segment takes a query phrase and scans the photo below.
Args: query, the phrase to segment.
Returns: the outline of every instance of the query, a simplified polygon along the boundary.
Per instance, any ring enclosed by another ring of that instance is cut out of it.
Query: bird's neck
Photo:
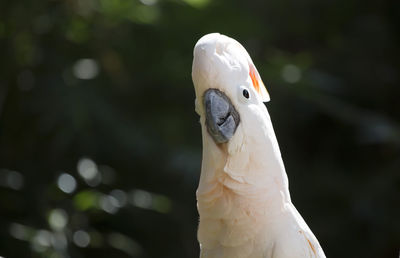
[[[209,257],[221,257],[217,254],[223,249],[224,257],[250,257],[255,254],[265,252],[261,249],[269,247],[265,245],[273,244],[270,233],[267,228],[280,218],[287,199],[284,195],[285,189],[279,189],[279,187],[273,186],[276,179],[272,176],[266,176],[256,183],[243,181],[239,178],[224,171],[225,164],[217,163],[217,170],[209,170],[208,166],[203,166],[201,178],[197,192],[198,209],[200,217],[198,233],[198,239],[201,245],[203,253],[209,252]],[[211,155],[206,158],[214,162],[218,159],[218,155]],[[267,241],[265,244],[259,241]],[[253,246],[250,251],[249,246]]]
[[[200,215],[205,217],[219,219],[241,219],[244,213],[265,218],[266,219],[278,216],[282,206],[290,200],[286,173],[280,157],[258,160],[254,158],[258,155],[251,152],[234,157],[227,154],[229,146],[218,146],[214,151],[207,151],[207,148],[203,153],[203,160],[201,176],[197,192],[198,207]]]

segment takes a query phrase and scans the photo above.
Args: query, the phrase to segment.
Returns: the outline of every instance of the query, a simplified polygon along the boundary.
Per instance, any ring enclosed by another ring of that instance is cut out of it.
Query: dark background
[[[197,216],[195,195],[201,163],[201,134],[197,116],[194,111],[194,93],[191,77],[192,50],[196,41],[204,34],[218,31],[239,40],[249,51],[271,95],[271,102],[266,104],[271,115],[288,174],[293,202],[318,238],[328,257],[398,257],[400,245],[400,61],[400,1],[310,0],[250,1],[212,0],[42,0],[0,1],[0,256],[25,258],[34,257],[62,258],[67,257],[198,257],[199,250],[196,238]]]

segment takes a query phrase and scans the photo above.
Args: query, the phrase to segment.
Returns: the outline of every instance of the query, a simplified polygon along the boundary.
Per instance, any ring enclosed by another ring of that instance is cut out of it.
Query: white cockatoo
[[[285,257],[289,258],[306,257],[326,257],[318,241],[292,203],[288,187],[288,180],[269,114],[263,102],[269,101],[269,95],[250,57],[244,47],[235,40],[219,33],[204,35],[195,45],[192,75],[196,95],[195,108],[200,117],[202,130],[203,156],[200,180],[197,192],[198,209],[200,217],[198,236],[201,250],[200,257],[215,258],[246,258]]]

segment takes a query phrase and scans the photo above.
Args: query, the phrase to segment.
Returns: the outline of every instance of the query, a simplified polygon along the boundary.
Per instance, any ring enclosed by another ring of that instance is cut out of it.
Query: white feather
[[[253,85],[249,73],[253,62],[244,48],[236,41],[224,35],[214,33],[203,36],[195,45],[192,75],[196,93],[196,111],[199,115],[202,128],[203,152],[203,159],[199,186],[197,191],[198,209],[200,216],[198,236],[201,247],[201,257],[217,258],[274,257],[326,257],[317,240],[291,202],[288,186],[288,181],[279,148],[268,112],[263,102],[269,100],[266,89],[257,90]],[[207,131],[202,100],[204,92],[210,88],[216,88],[225,93],[230,99],[240,115],[240,123],[234,135],[227,143],[217,145]],[[246,87],[250,93],[250,100],[241,100],[241,87]],[[256,79],[260,79],[257,71]]]

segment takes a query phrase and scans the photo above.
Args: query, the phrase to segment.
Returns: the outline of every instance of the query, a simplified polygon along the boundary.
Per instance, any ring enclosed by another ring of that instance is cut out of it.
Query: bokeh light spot
[[[157,0],[140,0],[141,3],[145,5],[153,5],[157,3]]]
[[[203,8],[207,6],[209,4],[210,0],[184,0],[184,2],[185,2],[191,6],[197,8]]]
[[[7,183],[9,187],[15,190],[19,190],[23,187],[24,181],[22,174],[18,172],[14,171],[9,171],[7,175]]]
[[[110,196],[114,197],[117,201],[117,206],[121,208],[122,207],[126,205],[127,200],[127,196],[125,192],[121,190],[117,189],[110,191]]]
[[[83,211],[87,210],[91,208],[97,208],[98,206],[98,201],[100,193],[93,191],[87,190],[89,191],[82,191],[75,195],[73,200],[75,207],[79,210]]]
[[[58,187],[64,192],[67,193],[71,193],[75,191],[77,183],[76,182],[75,178],[69,174],[65,173],[62,173],[58,178],[57,183]]]
[[[12,223],[9,228],[9,232],[11,236],[17,239],[22,240],[28,240],[31,234],[32,230],[32,229],[24,225],[16,223]]]
[[[82,230],[77,230],[73,235],[73,242],[78,246],[83,248],[88,246],[90,242],[90,236],[87,232]]]
[[[33,241],[40,246],[45,247],[49,247],[51,246],[52,236],[51,232],[50,232],[46,230],[38,230],[35,236]]]
[[[60,209],[55,209],[51,211],[48,219],[50,227],[54,230],[57,231],[63,230],[65,227],[68,221],[68,216],[66,212],[64,210]]]
[[[102,178],[97,166],[95,162],[92,160],[88,158],[83,158],[81,159],[80,159],[77,165],[77,168],[78,172],[88,185],[94,187],[100,184]]]
[[[299,82],[302,76],[301,71],[298,67],[292,64],[289,64],[284,66],[281,73],[283,80],[284,80],[289,83],[295,83]]]
[[[111,233],[108,237],[108,241],[111,246],[124,252],[132,256],[136,256],[140,254],[142,251],[142,249],[138,243],[124,235],[117,233]]]
[[[119,204],[117,199],[110,195],[104,195],[100,198],[99,202],[100,202],[99,204],[102,209],[108,213],[113,214],[114,214],[118,211],[119,207]]]
[[[95,78],[98,75],[99,71],[99,67],[96,61],[92,59],[80,59],[74,64],[73,69],[73,73],[75,77],[81,79],[86,80]]]
[[[10,188],[14,190],[21,190],[24,184],[24,178],[22,174],[16,171],[11,170],[7,169],[0,169],[0,186],[2,186]]]
[[[60,232],[56,232],[54,233],[53,234],[52,241],[52,245],[54,248],[55,249],[59,250],[63,250],[67,248],[68,244],[68,241],[64,233]]]
[[[132,204],[138,207],[147,209],[151,208],[152,204],[152,196],[149,192],[141,190],[133,190],[131,194],[131,200]]]
[[[156,195],[153,199],[153,209],[161,213],[168,213],[171,209],[171,203],[170,199],[165,196],[160,195]]]

